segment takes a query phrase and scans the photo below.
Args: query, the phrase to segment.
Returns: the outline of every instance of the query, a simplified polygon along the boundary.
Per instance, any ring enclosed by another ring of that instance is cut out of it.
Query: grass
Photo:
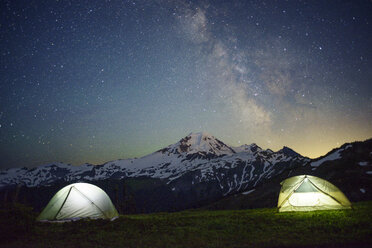
[[[172,213],[161,213],[137,215],[124,215],[114,221],[96,220],[85,220],[68,223],[40,223],[32,220],[37,216],[28,209],[20,207],[0,210],[0,247],[143,247],[160,248],[169,247],[188,247],[297,247],[372,247],[372,201],[366,202],[355,203],[353,210],[316,211],[312,212],[284,213],[278,213],[275,208],[261,209],[209,211],[205,210],[195,210]],[[15,215],[22,215],[18,219]]]

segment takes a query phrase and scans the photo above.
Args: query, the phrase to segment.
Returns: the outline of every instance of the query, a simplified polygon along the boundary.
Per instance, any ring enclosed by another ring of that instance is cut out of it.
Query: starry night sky
[[[87,162],[97,164],[116,159],[142,156],[173,143],[191,132],[206,131],[232,146],[255,143],[264,148],[279,149],[285,144],[305,156],[317,157],[346,142],[372,138],[372,1],[143,1],[5,1],[1,0],[0,45],[0,169],[24,166],[30,167],[50,162],[61,161],[78,165]]]

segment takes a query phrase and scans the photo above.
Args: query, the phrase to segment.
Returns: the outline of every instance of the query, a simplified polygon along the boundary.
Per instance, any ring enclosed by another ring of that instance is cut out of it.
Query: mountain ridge
[[[101,180],[113,176],[108,172],[120,172],[116,176],[123,178],[128,177],[150,176],[157,178],[169,178],[171,181],[189,170],[193,170],[199,167],[207,170],[209,166],[220,160],[225,160],[226,163],[230,163],[235,160],[243,161],[250,161],[254,160],[258,157],[265,160],[271,164],[275,164],[281,160],[286,161],[293,159],[297,159],[307,161],[308,159],[295,152],[289,148],[275,152],[271,151],[270,149],[264,150],[255,144],[247,145],[243,145],[239,147],[230,147],[215,137],[205,132],[191,133],[177,142],[155,152],[139,158],[114,160],[98,165],[86,164],[75,166],[63,163],[53,163],[32,168],[13,168],[6,170],[0,171],[0,185],[21,183],[28,186],[36,186],[40,183],[44,184],[53,183],[54,180],[64,178],[65,181],[88,180]],[[46,177],[41,182],[33,179],[38,176],[40,178]],[[7,181],[7,177],[13,176],[13,180]],[[63,174],[63,170],[69,170]],[[49,174],[51,171],[56,173]],[[23,171],[24,177],[21,176]],[[102,170],[106,167],[106,171]]]
[[[253,192],[246,195],[248,197],[254,196],[260,190],[250,191],[268,185],[279,177],[290,176],[300,173],[305,174],[324,174],[324,178],[334,173],[332,165],[347,160],[364,180],[370,180],[369,171],[372,164],[372,151],[369,147],[372,140],[347,144],[333,150],[320,158],[312,159],[302,156],[286,146],[275,152],[269,149],[264,150],[255,144],[231,147],[211,135],[204,133],[191,133],[179,141],[155,152],[139,158],[110,161],[100,165],[84,164],[79,167],[61,163],[55,163],[32,168],[12,168],[0,172],[0,193],[9,191],[16,192],[16,188],[22,187],[23,197],[36,208],[40,208],[47,198],[52,196],[50,192],[68,184],[78,182],[86,182],[95,184],[101,187],[120,204],[124,201],[134,201],[137,208],[143,209],[145,212],[179,210],[197,206],[202,206],[226,197],[243,192]],[[361,149],[364,153],[356,158],[353,154],[359,154]],[[368,192],[364,196],[369,194],[366,185],[362,188]],[[41,198],[37,202],[32,196]],[[45,192],[43,196],[39,196],[41,191]],[[5,198],[8,194],[3,193]]]

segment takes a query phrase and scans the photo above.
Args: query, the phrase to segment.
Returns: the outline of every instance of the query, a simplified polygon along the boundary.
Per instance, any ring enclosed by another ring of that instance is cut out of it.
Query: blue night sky
[[[30,167],[57,161],[78,165],[86,162],[96,164],[120,158],[139,157],[176,142],[191,132],[206,131],[232,146],[255,143],[264,148],[279,149],[285,144],[305,156],[317,157],[346,142],[372,138],[372,1],[121,1],[7,1],[1,0],[0,43],[0,169],[24,166]]]

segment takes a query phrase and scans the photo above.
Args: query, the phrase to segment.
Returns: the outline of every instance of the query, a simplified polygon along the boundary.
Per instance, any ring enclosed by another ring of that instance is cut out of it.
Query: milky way
[[[317,157],[346,142],[372,138],[372,3],[368,1],[288,1],[50,1],[43,3],[39,1],[1,1],[0,52],[0,168],[20,166],[32,166],[58,161],[75,164],[87,162],[97,164],[114,159],[136,157],[148,154],[177,141],[191,132],[206,131],[232,146],[254,143],[275,150],[287,145],[305,156]]]

